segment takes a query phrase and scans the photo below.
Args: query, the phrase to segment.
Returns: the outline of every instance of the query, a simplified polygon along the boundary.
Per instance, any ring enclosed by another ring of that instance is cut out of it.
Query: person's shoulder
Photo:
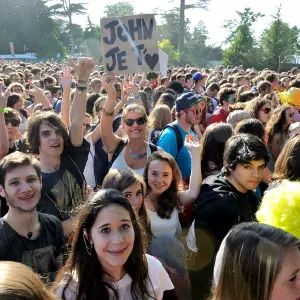
[[[176,134],[174,130],[169,126],[168,126],[164,128],[161,133],[159,139],[158,143],[163,139],[171,139],[176,138]],[[172,124],[167,124],[169,125],[174,124],[176,123],[170,123]]]
[[[164,291],[170,290],[174,290],[174,286],[172,283],[168,274],[158,259],[148,254],[146,254],[146,256],[148,264],[148,275],[151,282],[150,287],[152,286],[155,292],[155,295],[157,299],[162,299]]]
[[[38,212],[40,222],[43,224],[47,224],[49,226],[53,229],[53,225],[54,226],[57,228],[62,229],[62,224],[61,220],[59,220],[56,216],[52,215],[46,213]]]

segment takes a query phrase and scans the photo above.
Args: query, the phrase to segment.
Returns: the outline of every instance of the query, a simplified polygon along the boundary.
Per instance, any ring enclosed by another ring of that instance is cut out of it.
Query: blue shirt
[[[190,154],[184,145],[183,146],[180,150],[178,154],[177,149],[177,143],[176,134],[174,130],[170,128],[166,128],[162,133],[159,139],[157,146],[161,147],[164,151],[168,152],[169,154],[173,156],[177,163],[182,175],[182,178],[185,179],[189,177],[191,173],[191,158]],[[173,124],[177,124],[176,125],[179,129],[182,136],[183,145],[187,134],[193,134],[196,139],[196,135],[191,129],[190,132],[185,132],[178,124],[176,120]]]

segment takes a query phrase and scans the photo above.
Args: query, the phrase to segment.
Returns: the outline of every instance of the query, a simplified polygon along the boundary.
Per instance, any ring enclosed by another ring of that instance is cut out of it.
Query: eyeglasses
[[[187,109],[187,111],[191,111],[196,115],[200,114],[202,110],[200,109]]]
[[[262,110],[265,114],[269,114],[270,113],[272,109],[270,108],[262,108],[264,109],[260,109],[261,112]]]
[[[20,125],[20,120],[16,119],[12,119],[8,120],[10,119],[5,119],[5,124],[8,125],[9,123],[13,126],[16,127]]]
[[[137,125],[144,125],[145,121],[146,121],[144,117],[139,117],[141,118],[134,119],[130,119],[124,120],[124,123],[128,126],[130,127],[134,125],[135,121]]]

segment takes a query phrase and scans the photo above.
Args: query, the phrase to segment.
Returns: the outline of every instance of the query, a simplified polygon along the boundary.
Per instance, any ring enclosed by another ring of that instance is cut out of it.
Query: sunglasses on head
[[[227,99],[227,101],[232,102],[236,102],[236,98],[230,97]]]
[[[266,108],[262,109],[259,110],[263,111],[265,114],[269,114],[270,113],[272,109],[270,108]]]
[[[187,111],[191,111],[196,115],[200,114],[202,110],[200,109],[187,109]]]
[[[146,121],[144,117],[139,117],[141,118],[133,119],[128,119],[124,120],[124,122],[126,125],[130,127],[134,125],[135,121],[137,125],[144,125],[145,121]]]
[[[5,118],[5,123],[7,126],[10,122],[12,126],[16,127],[20,125],[20,120],[16,119],[10,119],[12,120],[6,119]]]

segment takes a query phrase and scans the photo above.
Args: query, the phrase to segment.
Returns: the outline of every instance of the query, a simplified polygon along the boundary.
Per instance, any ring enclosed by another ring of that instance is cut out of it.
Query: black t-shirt
[[[10,154],[16,151],[19,151],[25,153],[29,153],[29,148],[26,142],[26,138],[22,138],[20,139],[15,141],[15,142],[12,148],[9,148],[9,150],[8,154]]]
[[[0,220],[0,260],[5,261],[13,261],[23,263],[31,268],[46,279],[46,282],[54,281],[57,272],[61,266],[60,264],[56,262],[56,258],[62,254],[62,248],[64,241],[64,236],[62,224],[56,217],[46,214],[38,213],[38,215],[41,227],[39,236],[35,240],[30,240],[20,235],[2,218]]]
[[[65,147],[61,155],[61,164],[59,170],[51,173],[42,173],[42,191],[41,198],[38,205],[38,211],[56,216],[61,220],[65,220],[69,218],[73,209],[77,207],[82,203],[84,199],[85,181],[83,173],[87,160],[90,148],[90,144],[84,139],[82,145],[78,147],[75,147],[70,143]]]

